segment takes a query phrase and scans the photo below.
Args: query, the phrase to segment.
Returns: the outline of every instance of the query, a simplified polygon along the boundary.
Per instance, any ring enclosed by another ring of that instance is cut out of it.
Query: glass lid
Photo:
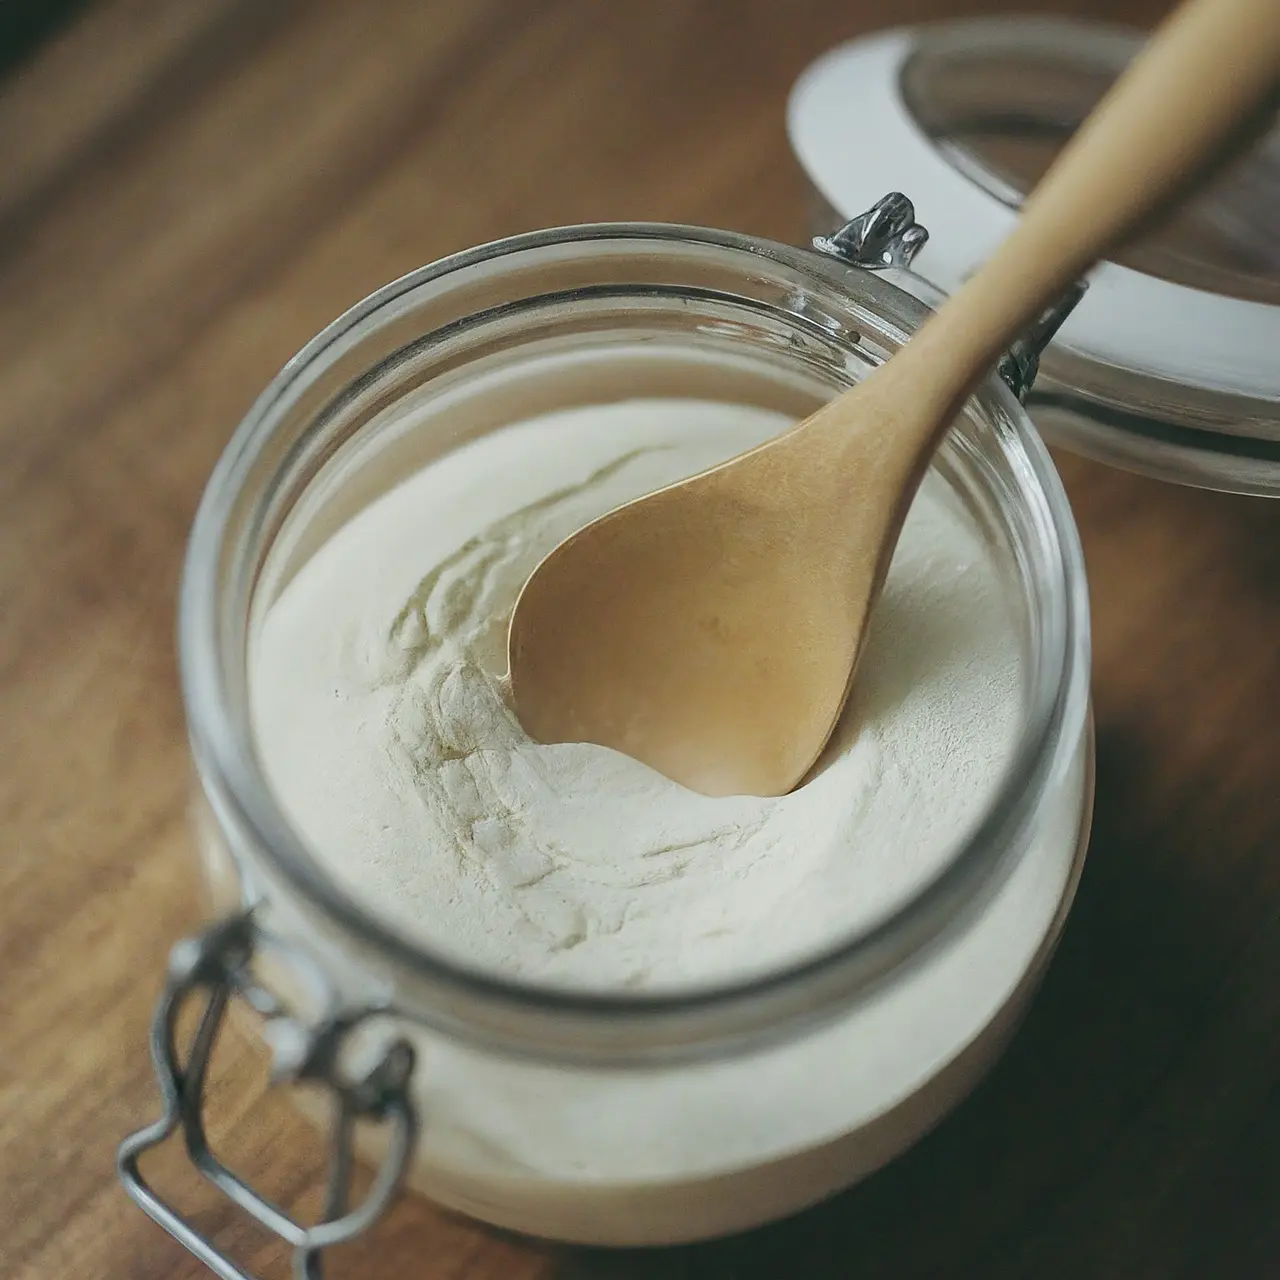
[[[1027,408],[1046,435],[1069,448],[1166,479],[1233,491],[1280,494],[1280,129],[1273,127],[1254,138],[1201,192],[1090,277],[1089,289],[1046,352]],[[832,220],[850,215],[895,187],[909,195],[931,237],[912,268],[940,290],[953,291],[1008,232],[1020,201],[1141,43],[1140,32],[1064,19],[994,18],[887,31],[841,46],[810,67],[793,90],[789,111],[791,143]]]

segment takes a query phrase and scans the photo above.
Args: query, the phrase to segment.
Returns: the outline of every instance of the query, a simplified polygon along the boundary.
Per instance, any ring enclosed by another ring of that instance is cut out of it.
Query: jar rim
[[[250,728],[230,713],[236,692],[228,678],[227,654],[245,639],[222,619],[221,582],[228,567],[244,581],[245,538],[233,538],[233,517],[245,499],[246,479],[281,424],[286,400],[396,311],[400,302],[462,273],[568,247],[720,253],[740,267],[745,281],[771,272],[790,286],[799,281],[861,304],[904,336],[926,313],[919,301],[879,276],[782,244],[732,232],[661,223],[596,223],[525,233],[442,258],[380,288],[332,322],[288,362],[247,413],[211,476],[193,524],[181,585],[179,608],[179,669],[192,749],[202,785],[223,828],[285,882],[346,951],[394,980],[393,1009],[452,1035],[519,1053],[615,1063],[702,1056],[773,1035],[783,1025],[819,1021],[898,973],[1001,883],[1004,854],[1024,839],[1042,800],[1064,776],[1087,717],[1090,646],[1087,592],[1079,535],[1057,471],[1020,405],[995,375],[976,394],[1011,425],[1022,490],[1039,497],[1042,531],[1051,541],[1050,581],[1038,582],[1054,606],[1042,689],[1030,691],[1028,711],[1013,762],[979,822],[935,876],[870,927],[761,975],[674,991],[601,993],[547,985],[483,972],[412,942],[345,893],[319,866],[275,797],[257,761]]]

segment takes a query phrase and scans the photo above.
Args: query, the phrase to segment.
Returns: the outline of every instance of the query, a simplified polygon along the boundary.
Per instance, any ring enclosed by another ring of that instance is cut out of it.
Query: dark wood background
[[[203,481],[242,411],[287,356],[336,313],[385,280],[466,244],[534,227],[611,217],[714,223],[794,241],[803,233],[801,183],[784,141],[783,98],[802,66],[837,40],[878,26],[998,6],[949,0],[332,0],[104,0],[0,84],[0,1274],[10,1280],[198,1277],[201,1269],[125,1200],[111,1169],[116,1139],[157,1108],[143,1038],[167,946],[197,919],[183,815],[188,772],[173,656],[174,593],[186,531]],[[372,1236],[336,1258],[335,1275],[433,1280],[859,1277],[893,1280],[1229,1280],[1280,1275],[1280,504],[1174,489],[1060,455],[1088,555],[1095,613],[1099,769],[1096,831],[1076,910],[1040,998],[1008,1055],[978,1094],[903,1160],[821,1209],[747,1237],[698,1248],[631,1254],[577,1251],[506,1238],[407,1198]],[[214,1089],[215,1133],[240,1167],[291,1205],[306,1197],[320,1167],[316,1143],[285,1101],[261,1097],[256,1065],[233,1052]],[[279,1251],[162,1160],[206,1228],[253,1266],[283,1276]],[[1151,21],[1163,0],[1061,0],[1073,11]]]

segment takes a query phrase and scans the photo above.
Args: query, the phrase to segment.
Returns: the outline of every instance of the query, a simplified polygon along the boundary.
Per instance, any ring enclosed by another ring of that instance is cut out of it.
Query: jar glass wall
[[[1021,636],[1024,709],[1015,757],[976,830],[960,833],[945,867],[880,916],[777,971],[678,992],[579,992],[516,981],[425,950],[325,873],[269,789],[258,753],[247,694],[256,635],[272,602],[328,537],[398,480],[469,440],[536,412],[641,394],[721,399],[802,416],[888,356],[924,317],[921,304],[877,275],[776,244],[680,227],[600,226],[541,233],[482,248],[424,269],[372,296],[303,349],[252,409],[211,481],[194,532],[182,594],[181,669],[199,781],[197,843],[216,910],[252,909],[259,924],[307,954],[348,1004],[382,1009],[382,1032],[406,1037],[418,1052],[412,1090],[423,1124],[410,1180],[441,1202],[513,1230],[597,1243],[657,1243],[722,1234],[791,1212],[848,1184],[900,1151],[971,1087],[1006,1039],[1053,946],[1075,884],[1087,836],[1092,760],[1087,718],[1089,650],[1086,593],[1077,535],[1056,474],[1016,400],[994,377],[980,391],[935,462],[935,477],[998,562]],[[264,982],[297,1001],[287,968],[266,965]]]

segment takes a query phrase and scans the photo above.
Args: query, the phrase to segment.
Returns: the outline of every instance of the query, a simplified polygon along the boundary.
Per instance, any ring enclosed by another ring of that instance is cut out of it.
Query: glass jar
[[[390,284],[337,320],[294,358],[251,409],[213,475],[196,520],[181,592],[180,669],[196,771],[195,842],[216,925],[176,947],[152,1038],[165,1115],[121,1146],[121,1176],[145,1210],[226,1277],[240,1274],[141,1178],[138,1156],[179,1129],[199,1170],[298,1249],[300,1264],[370,1223],[403,1178],[440,1202],[505,1228],[573,1241],[609,1244],[666,1243],[724,1234],[793,1212],[850,1184],[906,1147],[972,1087],[1008,1038],[1058,937],[1084,857],[1092,795],[1087,591],[1076,529],[1056,472],[1013,391],[994,374],[978,391],[933,466],[987,543],[1007,585],[1023,644],[1024,706],[1016,753],[978,827],[958,840],[944,868],[883,918],[798,963],[716,987],[668,993],[581,993],[499,978],[422,949],[350,897],[320,867],[270,791],[256,747],[247,694],[250,654],[266,609],[301,565],[345,521],[409,471],[516,416],[652,390],[660,366],[665,394],[714,396],[803,415],[881,362],[924,320],[925,306],[872,267],[903,271],[925,235],[898,196],[843,229],[820,254],[729,233],[678,226],[597,225],[531,234],[461,253]],[[334,1181],[320,1227],[302,1229],[237,1180],[207,1150],[201,1117],[205,1058],[228,1007],[246,1003],[264,1017],[279,1078],[322,1083],[338,1097]],[[381,1166],[369,1198],[347,1213],[343,1192],[353,1139]],[[202,998],[208,1003],[191,1048],[178,1046],[181,1009]],[[642,1115],[651,1140],[642,1152],[628,1148],[623,1117]]]
[[[1090,272],[1089,290],[1044,352],[1039,378],[1026,406],[1048,440],[1105,462],[1164,480],[1232,492],[1280,496],[1280,255],[1275,230],[1280,201],[1280,129],[1272,129],[1187,202],[1122,253]],[[878,32],[830,51],[801,75],[788,107],[791,144],[811,183],[811,230],[822,234],[890,187],[910,195],[932,235],[914,270],[947,294],[980,265],[1011,229],[1021,200],[1142,43],[1141,33],[1125,28],[1064,18],[1016,16],[960,20]]]

